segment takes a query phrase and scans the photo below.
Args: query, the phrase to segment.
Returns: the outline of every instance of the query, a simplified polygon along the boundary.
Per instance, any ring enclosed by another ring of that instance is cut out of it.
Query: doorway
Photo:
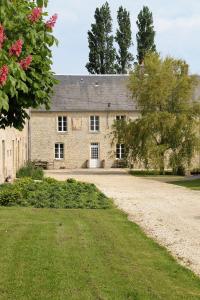
[[[93,168],[100,168],[100,150],[99,143],[91,143],[90,150],[90,166],[88,167]]]

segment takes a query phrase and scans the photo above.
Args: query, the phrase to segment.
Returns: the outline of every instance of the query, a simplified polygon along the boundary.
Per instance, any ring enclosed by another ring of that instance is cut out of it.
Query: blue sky
[[[134,45],[132,51],[135,56],[136,48],[135,36],[137,31],[136,22],[137,16],[143,5],[147,5],[153,13],[156,33],[156,41],[157,49],[163,56],[167,55],[171,55],[175,57],[185,59],[190,65],[190,69],[191,73],[196,73],[200,74],[200,0],[125,0],[121,1],[117,0],[110,0],[109,3],[111,8],[113,21],[113,31],[116,32],[116,12],[121,4],[130,11],[131,16],[133,37]],[[88,60],[88,49],[87,32],[90,28],[91,24],[94,20],[94,12],[97,6],[101,6],[106,1],[98,0],[49,0],[49,5],[48,10],[50,14],[57,13],[59,17],[54,32],[59,41],[59,46],[53,49],[53,58],[54,62],[53,69],[57,74],[88,74],[85,65]]]

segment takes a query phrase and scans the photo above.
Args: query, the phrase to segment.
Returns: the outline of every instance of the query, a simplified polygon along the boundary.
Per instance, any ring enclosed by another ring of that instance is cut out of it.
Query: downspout
[[[28,125],[28,160],[30,163],[31,159],[31,110],[29,110],[29,114]]]

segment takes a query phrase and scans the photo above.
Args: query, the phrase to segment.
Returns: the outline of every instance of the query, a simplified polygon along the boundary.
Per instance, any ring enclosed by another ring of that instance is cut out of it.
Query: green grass
[[[195,190],[200,190],[200,179],[196,179],[192,180],[178,181],[173,182],[173,184],[189,188]]]
[[[165,171],[165,175],[160,175],[160,174],[159,170],[130,170],[129,173],[130,174],[134,176],[143,176],[141,177],[150,176],[175,176],[172,173],[172,171]]]
[[[145,177],[145,179],[148,179],[163,182],[169,183],[171,182],[184,180],[184,176],[181,176],[173,175],[171,171],[167,171],[166,170],[165,175],[161,175],[160,176],[159,171],[153,170],[132,170],[128,173],[134,176],[141,177]]]
[[[152,300],[161,299],[166,300],[189,299],[200,299],[200,279],[188,270],[182,267],[169,255],[167,251],[145,236],[138,226],[128,221],[126,215],[116,209],[102,210],[67,210],[23,208],[4,208],[0,207],[0,300],[7,300],[86,300],[127,300]]]

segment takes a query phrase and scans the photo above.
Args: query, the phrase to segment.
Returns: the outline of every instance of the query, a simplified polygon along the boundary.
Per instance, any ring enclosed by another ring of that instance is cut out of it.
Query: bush
[[[44,175],[43,169],[39,167],[35,167],[33,163],[29,162],[25,165],[27,166],[22,167],[17,173],[17,177],[19,178],[26,177],[31,177],[32,179],[41,180],[43,179]]]
[[[179,166],[175,172],[174,174],[180,176],[185,176],[186,172],[186,170],[184,166]]]
[[[199,175],[200,173],[200,168],[194,168],[193,170],[192,168],[191,175]]]
[[[14,188],[4,188],[0,190],[0,205],[3,206],[13,206],[18,205],[23,206],[25,205],[25,201],[24,201],[22,196],[19,190],[18,190]]]
[[[15,181],[13,185],[2,185],[0,191],[2,195],[0,198],[0,205],[5,206],[18,205],[25,206],[29,206],[37,208],[77,208],[100,209],[112,208],[112,201],[99,191],[94,184],[91,184],[79,182],[73,179],[68,180],[65,182],[60,182],[50,178],[46,178],[41,181],[35,181],[30,178],[22,178]]]

